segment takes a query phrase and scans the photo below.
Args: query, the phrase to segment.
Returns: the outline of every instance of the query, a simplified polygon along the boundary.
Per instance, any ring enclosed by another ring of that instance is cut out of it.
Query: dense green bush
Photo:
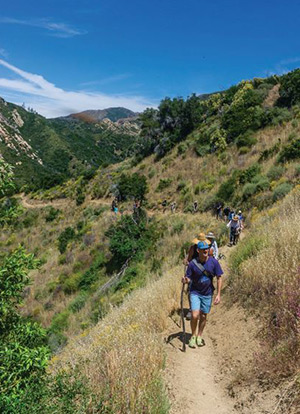
[[[137,173],[133,173],[135,174],[129,175],[122,174],[120,178],[117,186],[119,191],[119,195],[121,200],[125,200],[130,197],[140,200],[144,200],[146,194],[148,190],[146,177],[144,175],[140,175]]]
[[[285,170],[283,166],[279,165],[273,165],[269,170],[267,173],[267,177],[272,181],[275,181],[279,179],[283,174]]]
[[[278,158],[278,162],[285,162],[296,159],[300,158],[300,139],[297,139],[284,147],[280,152]]]
[[[67,227],[66,229],[62,231],[62,232],[58,238],[58,246],[60,253],[64,253],[66,250],[67,246],[70,241],[74,239],[76,234],[74,229],[71,227]]]
[[[27,255],[22,248],[19,248],[10,255],[6,257],[1,265],[0,292],[0,358],[1,362],[0,381],[0,411],[3,413],[18,413],[15,408],[26,393],[28,389],[33,389],[37,387],[42,383],[49,354],[49,350],[46,344],[46,332],[37,323],[24,319],[18,312],[18,306],[22,300],[22,295],[24,287],[29,284],[29,279],[27,275],[28,270],[36,267],[37,263],[33,258],[33,255]]]
[[[60,210],[58,209],[56,209],[52,206],[50,206],[45,217],[46,222],[51,222],[55,220],[59,215],[60,214]]]
[[[70,312],[67,310],[65,310],[61,312],[56,314],[52,319],[50,330],[51,332],[55,333],[60,332],[67,329],[68,327],[68,319],[70,315]]]
[[[78,285],[79,289],[86,290],[90,289],[93,284],[102,276],[104,272],[103,269],[106,263],[105,255],[101,250],[97,255],[95,259],[90,267],[85,273],[81,275]]]
[[[297,69],[284,75],[280,77],[280,88],[279,90],[280,94],[280,98],[278,101],[278,105],[285,106],[289,107],[300,102],[300,69]]]
[[[253,131],[247,131],[247,132],[237,137],[237,138],[235,141],[236,144],[238,148],[245,147],[250,147],[256,144],[257,143],[257,139],[254,136],[254,135]]]
[[[154,246],[158,236],[158,231],[155,223],[147,224],[146,217],[142,217],[142,219],[138,221],[134,221],[132,217],[128,215],[122,217],[116,224],[111,226],[106,233],[110,240],[108,245],[113,256],[112,260],[120,266],[128,259],[141,255],[147,249],[149,249]]]
[[[241,172],[240,173],[238,178],[239,182],[239,183],[244,184],[252,181],[253,178],[259,174],[261,170],[261,166],[259,164],[255,163],[252,165],[247,169]]]
[[[293,187],[292,185],[286,182],[286,183],[279,184],[278,186],[274,188],[273,193],[273,200],[274,202],[282,198],[287,194],[290,192]]]
[[[229,201],[232,197],[237,187],[235,179],[232,177],[226,181],[221,184],[217,193],[217,197],[222,200],[225,201]]]

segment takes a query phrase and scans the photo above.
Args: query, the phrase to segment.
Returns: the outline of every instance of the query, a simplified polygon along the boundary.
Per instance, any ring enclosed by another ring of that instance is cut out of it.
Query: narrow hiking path
[[[255,321],[245,315],[243,310],[234,305],[228,310],[221,295],[221,304],[212,307],[204,333],[205,346],[194,349],[186,348],[186,353],[182,352],[182,329],[179,325],[180,319],[178,315],[170,319],[167,334],[166,346],[167,358],[165,376],[171,407],[170,414],[230,414],[242,412],[237,409],[238,402],[230,392],[230,385],[240,371],[250,363],[256,345],[254,337],[257,330]],[[219,251],[227,257],[220,262],[224,272],[224,286],[228,275],[228,257],[234,247],[223,246]],[[190,323],[186,320],[187,343],[190,337]],[[260,407],[258,411],[253,409],[252,413],[261,413]],[[179,280],[182,275],[178,275]]]

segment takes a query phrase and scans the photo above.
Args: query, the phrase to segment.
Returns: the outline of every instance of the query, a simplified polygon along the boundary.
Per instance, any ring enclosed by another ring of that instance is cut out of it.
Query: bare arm
[[[217,279],[217,294],[214,301],[214,305],[216,305],[220,303],[221,299],[220,300],[221,292],[222,283],[222,279],[223,278],[219,277]]]

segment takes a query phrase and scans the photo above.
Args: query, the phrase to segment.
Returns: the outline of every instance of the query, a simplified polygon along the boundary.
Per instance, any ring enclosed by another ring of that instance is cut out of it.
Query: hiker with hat
[[[191,325],[192,336],[189,342],[189,347],[194,348],[206,345],[202,336],[211,307],[214,293],[213,277],[217,276],[217,294],[214,301],[214,306],[220,303],[221,288],[222,284],[221,277],[223,271],[218,261],[213,257],[209,256],[209,244],[205,241],[198,241],[197,248],[198,257],[194,259],[189,263],[185,276],[182,280],[182,283],[191,283],[190,292],[191,308],[192,312]]]
[[[206,234],[206,239],[208,239],[210,243],[211,253],[212,256],[216,259],[218,259],[218,248],[217,243],[214,236],[213,232],[208,232],[207,236]]]
[[[236,244],[238,240],[240,232],[242,227],[238,215],[235,214],[232,219],[231,219],[227,225],[228,228],[229,226],[230,232],[230,240],[229,245],[231,246]]]
[[[183,264],[185,265],[189,265],[189,264],[192,260],[197,258],[198,256],[197,246],[200,241],[204,241],[208,244],[210,243],[209,242],[206,238],[204,233],[199,233],[198,236],[191,241],[192,245],[190,247],[187,255],[184,259]],[[189,307],[188,313],[186,315],[186,319],[189,320],[191,319],[191,315],[192,315],[191,311],[190,292],[190,288],[191,284],[189,284],[188,287],[187,291],[188,295]]]

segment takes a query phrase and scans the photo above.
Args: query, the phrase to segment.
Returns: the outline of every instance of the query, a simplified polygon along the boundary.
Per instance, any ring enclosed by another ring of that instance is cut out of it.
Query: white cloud
[[[58,23],[52,22],[47,19],[23,20],[13,18],[3,17],[0,20],[1,23],[12,24],[22,25],[42,28],[48,31],[50,35],[57,37],[66,38],[73,37],[73,36],[86,34],[87,32],[82,30],[76,29],[67,24],[63,23]]]
[[[8,96],[12,99],[14,103],[21,104],[24,102],[29,106],[33,108],[41,114],[47,117],[54,117],[67,115],[73,112],[78,112],[90,109],[102,109],[110,107],[122,106],[137,112],[142,111],[147,107],[152,107],[157,105],[140,96],[109,95],[98,92],[74,91],[66,91],[49,82],[40,75],[30,73],[16,67],[0,58],[0,64],[21,78],[13,79],[0,78],[0,93],[5,100]]]
[[[4,57],[6,60],[8,58],[8,54],[6,50],[4,48],[0,48],[0,56]]]
[[[290,58],[284,59],[275,64],[273,69],[265,71],[265,72],[267,76],[278,75],[283,75],[294,69],[295,69],[300,66],[299,65],[295,65],[300,62],[300,57],[294,57]]]

